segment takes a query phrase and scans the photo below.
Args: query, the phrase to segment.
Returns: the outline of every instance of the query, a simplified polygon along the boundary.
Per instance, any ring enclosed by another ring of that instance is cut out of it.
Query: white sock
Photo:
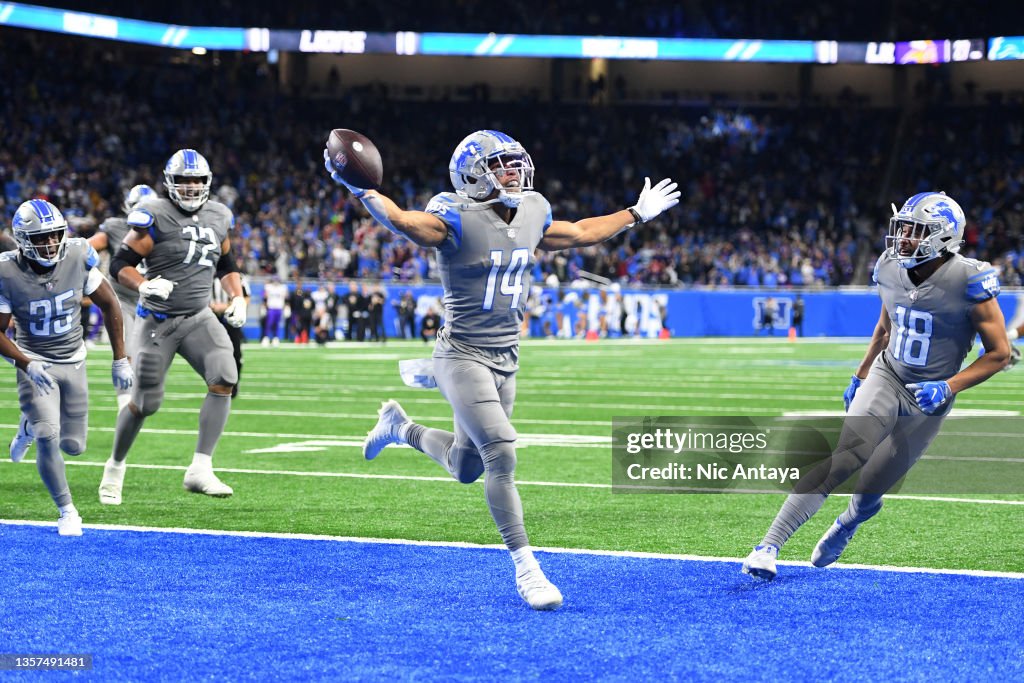
[[[408,433],[413,424],[410,420],[401,424],[396,431],[396,437],[399,444],[408,444]]]
[[[126,462],[122,461],[118,462],[112,456],[108,458],[106,464],[107,466],[120,469],[126,467]]]
[[[533,570],[540,570],[539,564],[533,554],[532,549],[528,546],[510,551],[510,553],[516,568],[516,575],[519,576]]]
[[[58,506],[58,509],[62,517],[66,515],[73,516],[77,516],[78,514],[77,510],[73,503],[63,506]]]
[[[193,457],[192,466],[194,467],[212,471],[212,456],[210,455],[196,452]]]

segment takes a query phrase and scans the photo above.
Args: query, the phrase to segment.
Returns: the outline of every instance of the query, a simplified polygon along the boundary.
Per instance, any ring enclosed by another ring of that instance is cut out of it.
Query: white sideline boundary
[[[434,482],[452,484],[458,483],[454,478],[441,476],[403,475],[358,473],[249,469],[216,467],[215,471],[219,473],[307,477],[316,478],[337,478]],[[995,505],[1024,506],[1024,500],[987,499],[983,498],[964,498],[948,496],[886,494],[886,500],[918,501],[983,505]],[[520,480],[516,479],[516,486],[536,486],[543,487],[600,489],[610,491],[614,488],[612,484],[606,484],[582,482],[559,482]],[[128,464],[128,469],[166,470],[184,473],[188,467],[183,465]],[[65,465],[103,468],[105,462],[66,460]],[[782,496],[787,494],[779,492],[752,490],[735,490],[731,493],[741,494],[772,495]],[[841,493],[833,493],[830,497],[849,498],[853,494]],[[35,459],[24,459],[21,464],[35,464]],[[5,459],[0,459],[0,464],[18,465]],[[708,495],[721,495],[720,492],[709,491]],[[479,479],[474,485],[483,485],[483,479]]]
[[[505,551],[505,546],[494,544],[478,544],[466,542],[350,537],[310,534],[152,527],[128,525],[84,524],[85,529],[190,535],[222,536],[371,544],[493,550]],[[697,555],[550,547],[534,547],[535,551],[548,553],[696,562],[717,562],[741,565],[744,558]],[[858,564],[838,564],[822,571],[852,570],[857,571],[879,571],[918,574],[971,576],[989,578],[1024,579],[1024,572],[1008,572],[989,570],[955,569]],[[56,527],[56,522],[0,519],[0,524],[10,526]],[[812,567],[809,562],[779,560],[778,565]]]

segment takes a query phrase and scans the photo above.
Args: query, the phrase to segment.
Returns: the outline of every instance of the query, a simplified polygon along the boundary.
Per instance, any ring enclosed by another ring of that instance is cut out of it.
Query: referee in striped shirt
[[[210,307],[226,331],[232,343],[235,362],[240,380],[243,366],[242,351],[242,344],[244,340],[244,333],[242,328],[234,327],[224,321],[223,314],[230,304],[230,298],[223,289],[219,278],[213,278],[213,287]],[[248,307],[251,297],[248,279],[244,273],[240,273],[242,289],[242,294]],[[238,387],[240,382],[235,382],[231,395],[234,399],[238,393]]]

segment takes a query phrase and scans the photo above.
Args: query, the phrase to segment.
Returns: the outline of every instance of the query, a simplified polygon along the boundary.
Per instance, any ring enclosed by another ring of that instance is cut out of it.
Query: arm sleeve
[[[461,247],[462,233],[461,213],[450,198],[442,194],[432,198],[426,207],[425,212],[438,217],[448,228],[448,237],[446,241],[439,249],[452,251],[456,251]]]
[[[980,303],[998,296],[1001,290],[1001,285],[997,272],[987,264],[984,265],[988,266],[980,272],[970,277],[967,282],[966,291],[966,295],[968,300],[973,303]]]
[[[93,267],[89,270],[83,294],[90,295],[98,289],[105,279],[101,272],[97,268]]]

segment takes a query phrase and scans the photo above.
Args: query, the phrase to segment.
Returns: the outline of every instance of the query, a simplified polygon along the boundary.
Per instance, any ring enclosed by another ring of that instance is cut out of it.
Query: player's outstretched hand
[[[153,297],[166,300],[174,289],[175,283],[160,276],[158,276],[150,280],[146,280],[141,283],[138,288],[139,294],[148,297]]]
[[[915,399],[923,412],[929,415],[933,414],[937,410],[948,401],[952,394],[950,387],[946,381],[927,381],[922,383],[906,384],[906,388],[914,392]]]
[[[38,391],[44,395],[48,395],[54,386],[54,378],[46,371],[52,364],[48,362],[35,360],[29,362],[26,368],[26,372]]]
[[[844,408],[847,413],[854,398],[857,390],[861,385],[863,381],[855,375],[851,377],[851,382],[843,394]]]
[[[325,165],[325,168],[335,182],[344,186],[357,198],[361,197],[365,194],[366,190],[352,185],[345,181],[337,170],[335,169],[331,160],[329,151],[325,148],[323,153]]]
[[[121,390],[126,390],[131,388],[134,383],[134,372],[128,358],[122,358],[113,360],[112,367],[112,378],[115,388]]]
[[[224,312],[223,317],[224,321],[229,325],[236,328],[240,328],[244,325],[247,318],[247,305],[245,299],[240,296],[233,297],[228,307]]]
[[[677,205],[682,192],[677,189],[678,185],[669,178],[663,179],[652,188],[650,178],[645,178],[645,182],[636,205],[632,207],[644,222],[651,220],[663,212]]]

